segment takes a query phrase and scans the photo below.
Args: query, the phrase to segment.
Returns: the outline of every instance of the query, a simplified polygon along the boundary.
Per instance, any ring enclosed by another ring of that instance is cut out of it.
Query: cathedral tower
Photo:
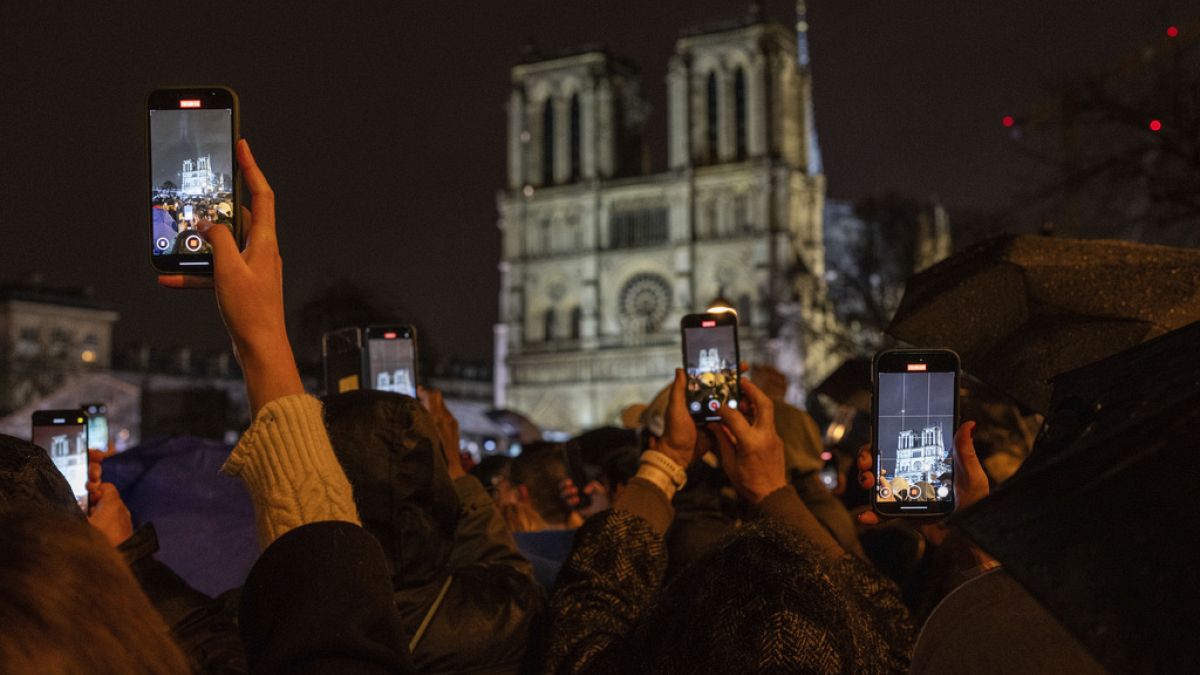
[[[500,322],[496,330],[496,405],[526,412],[542,426],[571,432],[613,422],[624,405],[651,400],[680,363],[678,320],[686,313],[704,310],[715,296],[725,297],[738,307],[742,359],[779,365],[801,392],[804,380],[826,367],[827,355],[801,336],[829,319],[824,307],[822,224],[824,184],[812,129],[807,67],[799,61],[797,33],[754,14],[742,21],[686,32],[677,42],[668,75],[668,171],[648,175],[641,138],[646,112],[635,67],[599,49],[528,61],[513,68],[508,111],[508,186],[497,197],[502,236]]]

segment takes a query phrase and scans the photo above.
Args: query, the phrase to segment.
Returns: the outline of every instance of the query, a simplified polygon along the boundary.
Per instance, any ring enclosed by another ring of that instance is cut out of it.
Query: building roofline
[[[640,66],[631,59],[613,54],[605,45],[594,43],[586,43],[568,49],[545,53],[533,48],[529,48],[518,63],[511,68],[514,76],[529,74],[556,69],[571,65],[582,65],[596,63],[604,65],[609,72],[629,76],[640,75]]]
[[[36,286],[21,284],[7,284],[0,287],[0,302],[7,301],[19,301],[105,311],[115,311],[115,307],[106,303],[101,302],[94,298],[87,289],[79,288],[61,287],[57,288]]]

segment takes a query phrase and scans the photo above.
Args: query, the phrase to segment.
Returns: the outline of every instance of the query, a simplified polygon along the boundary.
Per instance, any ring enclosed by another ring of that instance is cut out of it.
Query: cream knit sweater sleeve
[[[260,545],[264,549],[289,530],[313,522],[334,520],[360,524],[350,485],[334,453],[324,424],[320,402],[306,393],[278,398],[263,407],[222,468],[225,473],[240,477],[248,487],[253,502]]]

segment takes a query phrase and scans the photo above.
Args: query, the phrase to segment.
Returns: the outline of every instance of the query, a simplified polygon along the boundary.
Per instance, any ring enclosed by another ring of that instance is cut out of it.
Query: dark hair
[[[189,665],[170,635],[169,629],[143,592],[117,551],[105,541],[102,535],[80,519],[41,509],[5,511],[0,519],[0,611],[0,671],[50,673],[189,673]]]
[[[494,486],[496,477],[508,477],[513,458],[503,455],[490,455],[485,457],[469,471],[487,489],[491,490]]]
[[[522,452],[512,462],[510,470],[510,479],[514,484],[527,486],[533,508],[548,524],[563,524],[568,520],[572,511],[560,496],[559,484],[569,476],[564,458],[564,443],[536,442],[524,446]]]

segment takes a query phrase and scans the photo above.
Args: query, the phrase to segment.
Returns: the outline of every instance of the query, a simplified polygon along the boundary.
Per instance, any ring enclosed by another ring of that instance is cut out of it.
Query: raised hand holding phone
[[[251,196],[251,209],[243,209],[243,227],[247,234],[246,248],[241,252],[229,228],[206,221],[198,222],[198,229],[213,248],[214,276],[161,275],[158,284],[171,288],[215,287],[219,309],[245,376],[252,416],[273,399],[304,392],[285,329],[282,284],[282,265],[277,242],[273,191],[256,163],[247,142],[243,139],[236,145],[236,156]]]
[[[773,401],[750,381],[741,381],[741,393],[752,405],[754,413],[752,422],[739,410],[726,405],[719,409],[720,423],[709,423],[709,428],[716,438],[721,458],[721,465],[740,495],[752,503],[758,503],[775,491],[787,485],[787,478],[783,442],[775,429]]]
[[[974,421],[965,421],[959,427],[954,437],[953,459],[955,475],[954,492],[956,507],[960,509],[967,507],[987,497],[990,491],[987,476],[979,460],[973,443]],[[875,489],[877,481],[874,469],[874,457],[871,444],[860,447],[857,459],[860,486],[870,490]],[[865,525],[875,525],[881,523],[883,518],[879,513],[872,511],[864,511],[858,515],[858,521]]]

